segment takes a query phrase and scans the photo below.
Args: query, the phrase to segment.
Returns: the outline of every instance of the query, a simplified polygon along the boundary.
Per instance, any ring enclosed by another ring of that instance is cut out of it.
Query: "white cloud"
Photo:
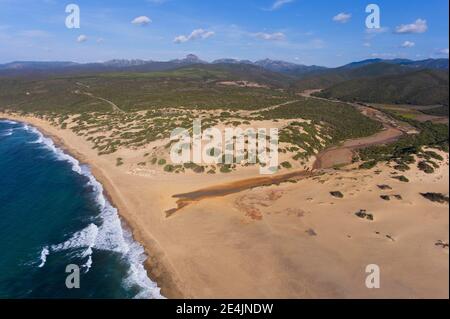
[[[371,47],[371,43],[370,42],[366,42],[362,44],[364,45],[362,46],[367,47]]]
[[[334,16],[332,20],[335,22],[343,23],[347,23],[351,18],[352,15],[348,13],[340,13],[335,16]]]
[[[449,48],[445,48],[438,51],[438,53],[442,55],[447,55],[448,57],[449,53]]]
[[[389,31],[389,28],[385,27],[381,27],[379,28],[366,28],[365,31],[366,34],[373,35],[384,33]]]
[[[184,43],[192,40],[201,39],[206,39],[212,37],[215,33],[211,31],[209,31],[202,29],[197,29],[193,31],[188,35],[180,35],[176,37],[175,36],[174,42],[179,44],[180,43]]]
[[[284,6],[286,4],[292,3],[295,0],[276,0],[271,7],[270,10],[271,11],[277,10]]]
[[[78,35],[77,42],[79,43],[86,42],[88,38],[86,35],[80,35],[79,37]]]
[[[131,21],[132,24],[144,26],[147,25],[153,21],[148,17],[146,16],[140,16],[138,17],[137,17]]]
[[[260,33],[255,33],[254,36],[260,39],[270,41],[281,41],[286,39],[286,38],[285,34],[281,32],[270,33],[258,32]]]
[[[95,41],[100,44],[104,42],[104,39],[103,38],[99,38]]]
[[[395,33],[403,34],[408,33],[422,33],[426,32],[428,28],[427,23],[427,21],[422,19],[417,19],[414,23],[408,24],[403,24],[399,26],[396,27]]]
[[[411,48],[415,46],[415,43],[410,41],[404,41],[401,45],[402,48]]]

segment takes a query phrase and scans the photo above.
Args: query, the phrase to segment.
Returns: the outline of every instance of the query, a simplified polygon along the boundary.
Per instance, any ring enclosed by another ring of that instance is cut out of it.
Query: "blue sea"
[[[160,291],[156,284],[150,280],[144,267],[146,257],[143,247],[133,240],[130,232],[119,218],[117,211],[104,196],[102,185],[92,175],[88,166],[82,165],[75,159],[54,145],[52,141],[30,125],[0,119],[0,298],[162,298]],[[69,289],[66,285],[66,278],[77,273],[66,272],[67,265],[76,265],[79,269],[79,288]]]

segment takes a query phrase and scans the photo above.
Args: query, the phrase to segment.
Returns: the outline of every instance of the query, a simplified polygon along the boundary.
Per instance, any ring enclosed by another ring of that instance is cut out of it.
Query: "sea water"
[[[0,119],[0,298],[162,298],[160,291],[156,284],[150,280],[144,267],[146,257],[143,247],[133,240],[131,233],[124,226],[119,218],[117,211],[105,197],[102,186],[92,175],[88,166],[82,165],[75,159],[54,145],[51,139],[44,136],[35,128],[27,124]],[[73,264],[80,268],[80,287],[69,289],[66,285],[66,278],[73,273],[66,273],[66,267]]]

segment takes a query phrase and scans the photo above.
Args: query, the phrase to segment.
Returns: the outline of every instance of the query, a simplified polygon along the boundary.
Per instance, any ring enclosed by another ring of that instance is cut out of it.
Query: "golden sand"
[[[69,130],[59,129],[40,119],[0,114],[0,116],[30,123],[52,138],[78,159],[90,165],[95,176],[104,186],[121,216],[131,226],[135,239],[143,244],[149,256],[146,265],[150,276],[162,289],[162,294],[167,297],[212,298],[449,298],[449,249],[435,244],[440,240],[449,243],[449,220],[448,205],[432,202],[422,197],[420,192],[436,192],[448,195],[449,185],[448,154],[441,153],[446,159],[434,174],[426,174],[413,167],[404,174],[411,180],[407,184],[391,178],[393,169],[382,164],[371,170],[330,170],[318,176],[310,176],[293,183],[251,188],[218,197],[204,197],[166,217],[166,211],[178,207],[174,195],[183,194],[257,177],[257,169],[211,176],[206,174],[167,174],[149,169],[136,169],[134,151],[120,150],[125,162],[124,166],[116,167],[116,155],[98,156],[91,144]],[[369,264],[378,264],[381,271],[381,289],[368,289],[365,285],[366,274],[365,267]],[[354,213],[363,208],[375,216],[373,221],[359,218]],[[339,191],[345,196],[339,199],[330,195],[331,191]],[[389,185],[392,189],[381,190],[377,185]],[[380,195],[390,195],[390,201],[382,200]]]

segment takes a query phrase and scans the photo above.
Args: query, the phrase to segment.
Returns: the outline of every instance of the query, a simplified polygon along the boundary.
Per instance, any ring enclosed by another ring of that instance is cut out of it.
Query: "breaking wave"
[[[41,262],[38,267],[41,268],[45,265],[47,257],[49,253],[49,250],[47,246],[46,246],[42,249],[40,257]]]
[[[0,134],[0,137],[4,137],[9,136],[13,134],[13,129],[8,129],[4,131]]]
[[[164,298],[160,293],[160,289],[157,284],[151,281],[144,266],[147,257],[143,247],[133,239],[131,232],[123,227],[116,208],[111,205],[104,195],[103,187],[95,178],[92,174],[88,166],[80,164],[78,160],[67,154],[55,145],[51,139],[46,137],[34,127],[26,124],[21,128],[36,134],[37,139],[31,143],[40,144],[50,150],[54,154],[56,159],[68,162],[70,164],[73,171],[87,178],[87,185],[92,187],[93,192],[96,203],[100,211],[100,223],[92,223],[83,229],[72,234],[70,238],[62,243],[46,246],[41,251],[39,267],[44,267],[48,255],[54,252],[59,252],[69,250],[80,250],[77,256],[87,260],[82,266],[85,272],[88,272],[94,264],[93,253],[94,249],[119,253],[129,265],[127,277],[123,280],[123,284],[129,288],[138,286],[140,291],[134,298],[149,298],[153,299]]]
[[[10,125],[19,124],[15,121],[3,119],[1,119],[1,122],[3,122],[7,124],[12,124]]]

